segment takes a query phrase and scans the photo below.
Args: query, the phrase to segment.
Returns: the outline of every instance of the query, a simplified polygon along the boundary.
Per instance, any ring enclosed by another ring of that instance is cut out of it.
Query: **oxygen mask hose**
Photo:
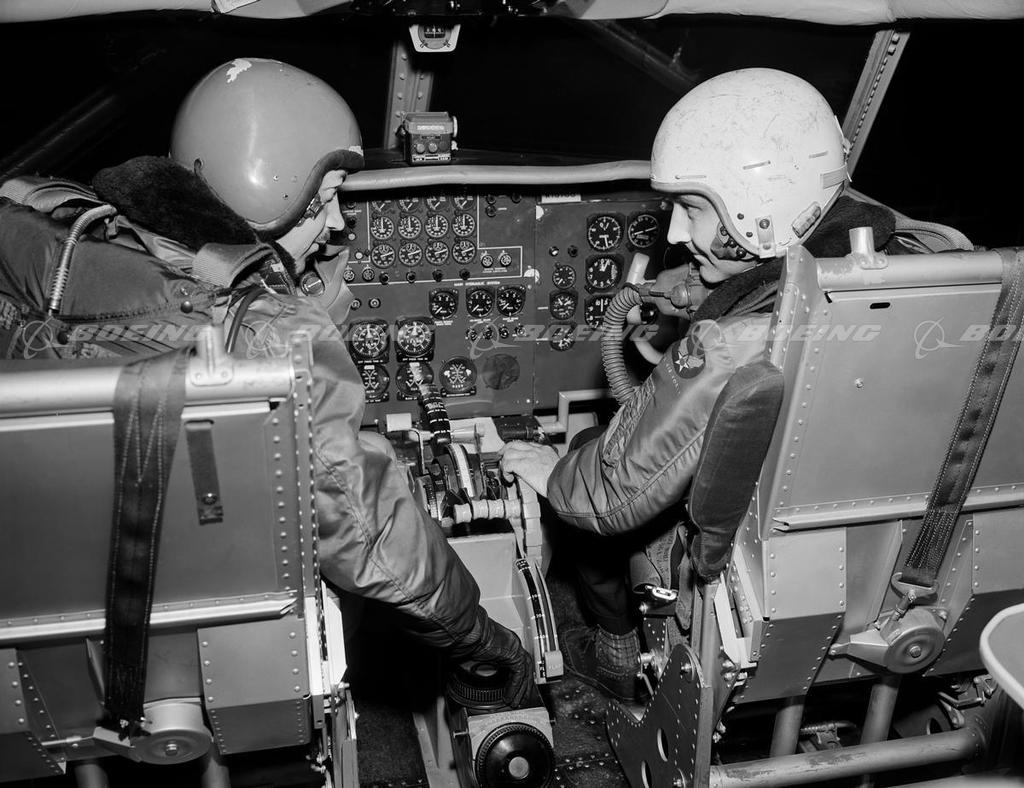
[[[603,318],[601,339],[600,341],[602,361],[607,381],[614,397],[620,405],[625,405],[632,396],[636,388],[630,380],[623,353],[624,330],[627,316],[631,309],[643,303],[643,298],[639,289],[633,285],[626,285],[616,294],[607,308]]]
[[[117,209],[113,205],[106,204],[91,209],[82,214],[73,224],[63,243],[61,254],[51,287],[47,307],[47,314],[52,315],[58,313],[70,273],[70,267],[74,251],[82,234],[88,226],[98,219],[106,218],[116,213]]]

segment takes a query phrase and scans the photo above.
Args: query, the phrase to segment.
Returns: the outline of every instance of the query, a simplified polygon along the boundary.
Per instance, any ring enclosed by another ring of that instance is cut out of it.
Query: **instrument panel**
[[[663,265],[670,207],[662,196],[647,190],[552,194],[502,191],[436,191],[385,193],[342,195],[349,263],[344,277],[356,296],[346,329],[349,351],[362,376],[367,400],[364,424],[380,422],[388,412],[418,413],[417,390],[410,377],[409,364],[417,361],[444,398],[452,417],[523,414],[557,406],[558,391],[605,387],[599,348],[600,329],[606,309],[625,279],[636,254],[649,256],[648,278]]]

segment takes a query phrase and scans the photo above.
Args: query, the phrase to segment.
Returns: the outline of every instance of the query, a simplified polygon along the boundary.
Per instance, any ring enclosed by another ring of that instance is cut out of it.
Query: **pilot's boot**
[[[638,677],[640,649],[637,632],[635,628],[625,635],[615,635],[598,626],[574,630],[565,634],[561,644],[567,671],[586,683],[625,703],[644,703],[648,696],[645,687]]]

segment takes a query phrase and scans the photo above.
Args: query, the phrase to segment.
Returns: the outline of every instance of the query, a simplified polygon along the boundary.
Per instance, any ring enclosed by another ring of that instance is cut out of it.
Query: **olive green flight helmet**
[[[225,204],[245,219],[264,238],[279,238],[298,222],[318,190],[325,172],[337,169],[356,171],[364,166],[360,132],[353,113],[341,96],[323,80],[305,71],[276,60],[249,58],[234,60],[211,71],[192,89],[180,108],[172,131],[171,158],[203,179]]]

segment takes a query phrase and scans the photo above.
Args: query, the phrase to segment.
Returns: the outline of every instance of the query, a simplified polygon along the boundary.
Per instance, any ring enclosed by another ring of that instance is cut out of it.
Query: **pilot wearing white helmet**
[[[893,236],[894,218],[889,210],[845,197],[847,144],[833,110],[819,91],[800,77],[772,69],[754,68],[727,72],[699,84],[670,109],[657,132],[651,155],[651,185],[673,201],[668,241],[684,246],[708,291],[685,336],[666,352],[648,379],[599,436],[579,434],[561,460],[552,448],[514,441],[505,448],[501,467],[547,497],[554,511],[573,528],[565,529],[577,573],[583,610],[594,626],[568,633],[562,641],[568,670],[623,701],[636,701],[644,692],[637,682],[639,647],[626,566],[628,556],[651,538],[651,525],[664,513],[671,515],[683,503],[701,452],[703,432],[715,401],[734,371],[761,356],[786,250],[802,243],[816,255],[837,256],[847,253],[847,228],[870,224],[883,245]]]

